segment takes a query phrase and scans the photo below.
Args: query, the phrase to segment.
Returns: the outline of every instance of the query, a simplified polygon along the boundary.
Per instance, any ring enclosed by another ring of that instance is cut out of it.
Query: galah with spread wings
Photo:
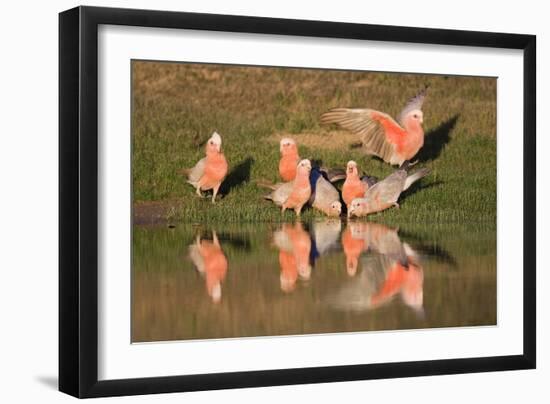
[[[392,165],[401,165],[406,161],[411,160],[418,152],[424,143],[423,116],[422,107],[427,91],[427,86],[411,99],[410,99],[395,121],[389,114],[368,108],[361,109],[357,108],[335,108],[321,115],[321,124],[336,124],[358,135],[367,154],[375,155]]]
[[[430,170],[427,168],[423,168],[410,175],[408,173],[408,164],[407,164],[384,179],[370,187],[362,198],[357,198],[352,201],[351,206],[348,211],[348,217],[355,216],[359,217],[378,212],[394,206],[399,208],[398,199],[402,192],[406,190],[415,182],[429,174]]]
[[[196,193],[202,197],[201,191],[213,189],[212,203],[215,203],[216,196],[222,183],[226,176],[228,171],[228,163],[221,149],[222,140],[220,135],[215,131],[206,143],[206,157],[202,158],[192,169],[184,171],[188,177],[188,182],[196,188]]]

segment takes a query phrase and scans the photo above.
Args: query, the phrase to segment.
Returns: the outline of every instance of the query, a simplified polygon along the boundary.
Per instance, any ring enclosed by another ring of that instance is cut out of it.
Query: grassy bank
[[[363,154],[360,149],[351,147],[355,139],[347,133],[319,125],[319,115],[332,107],[370,107],[396,115],[409,97],[426,84],[431,85],[424,107],[424,128],[427,134],[425,147],[420,151],[418,167],[429,166],[433,173],[401,197],[401,210],[394,209],[375,215],[374,219],[397,222],[434,221],[442,222],[483,221],[495,222],[496,216],[496,79],[291,69],[251,68],[144,62],[133,62],[133,108],[132,119],[133,137],[132,172],[134,208],[147,216],[148,208],[169,219],[196,222],[293,220],[293,214],[289,211],[283,218],[277,208],[261,198],[267,192],[254,184],[255,179],[277,181],[278,140],[288,134],[298,140],[301,157],[322,161],[325,166],[342,167],[352,158],[369,174],[384,177],[393,170],[387,164]],[[224,152],[230,164],[230,172],[222,187],[223,199],[213,206],[208,199],[199,199],[177,171],[191,166],[204,155],[204,142],[215,129],[222,135]],[[305,210],[305,220],[320,213]]]

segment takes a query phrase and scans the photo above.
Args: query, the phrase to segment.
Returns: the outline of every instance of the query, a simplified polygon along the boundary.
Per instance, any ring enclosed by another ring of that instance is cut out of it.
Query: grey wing
[[[399,126],[390,116],[384,113],[370,109],[359,109],[335,108],[321,115],[321,124],[328,124],[334,123],[360,136],[364,147],[368,153],[375,155],[389,162],[394,152],[394,146],[388,141],[384,127],[381,122],[381,119],[392,125]]]
[[[280,206],[287,200],[291,192],[292,192],[293,182],[291,182],[293,181],[285,183],[281,183],[270,195],[271,200],[277,205]]]
[[[377,200],[383,202],[392,203],[396,202],[403,189],[407,176],[407,172],[404,170],[397,170],[383,180],[378,182],[368,189],[365,194],[365,198],[369,201]]]
[[[341,226],[341,220],[329,220],[327,221],[314,222],[313,227],[313,235],[318,253],[322,255],[326,253],[330,250],[339,245],[338,243],[340,238]]]
[[[430,169],[428,168],[423,168],[419,170],[412,174],[407,177],[404,185],[403,190],[407,190],[413,183],[428,175],[430,173]]]
[[[403,120],[406,115],[410,112],[416,110],[422,110],[423,103],[427,93],[428,86],[427,86],[421,90],[413,97],[409,100],[403,109],[399,114],[397,118],[397,122],[403,127]]]
[[[361,181],[367,184],[369,188],[370,187],[371,187],[378,182],[378,178],[373,176],[371,176],[365,175],[361,177]]]
[[[188,182],[193,183],[197,183],[200,179],[203,176],[206,163],[206,158],[202,158],[204,159],[199,160],[193,168],[189,171],[188,178]]]
[[[310,202],[313,206],[321,205],[328,206],[332,203],[340,200],[340,196],[338,190],[327,180],[323,176],[319,176],[316,182],[315,188],[315,193],[312,193],[311,197]]]
[[[361,270],[358,275],[352,279],[348,279],[341,288],[326,298],[326,304],[331,307],[337,310],[348,311],[366,311],[372,308],[372,304],[371,299],[383,281],[385,277],[383,257],[371,254],[366,254],[361,257]]]
[[[189,257],[195,266],[198,272],[202,274],[205,272],[205,265],[203,257],[200,254],[199,249],[199,245],[197,244],[193,244],[189,246]]]
[[[401,265],[407,266],[408,261],[405,249],[397,233],[397,230],[392,229],[388,229],[388,231],[384,232],[381,236],[377,238],[375,243],[373,243],[373,247],[378,253],[383,255],[391,259],[391,260],[400,262]]]
[[[291,240],[287,233],[283,230],[278,230],[273,233],[273,241],[274,243],[278,249],[287,252],[292,252],[293,250],[293,245]]]

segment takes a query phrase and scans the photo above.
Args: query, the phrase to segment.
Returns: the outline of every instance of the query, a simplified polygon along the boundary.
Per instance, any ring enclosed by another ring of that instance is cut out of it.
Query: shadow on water
[[[438,127],[432,130],[426,134],[424,144],[422,148],[419,152],[416,157],[421,162],[426,162],[435,160],[439,157],[446,144],[450,142],[451,138],[450,136],[459,118],[459,114],[457,114],[452,117],[438,126]]]
[[[222,184],[220,188],[220,193],[225,196],[230,193],[232,189],[240,185],[250,181],[251,172],[251,168],[254,163],[254,159],[252,157],[248,157],[237,165],[233,167]]]
[[[458,266],[456,258],[446,249],[436,242],[428,242],[416,233],[404,231],[400,231],[400,235],[413,246],[420,256],[429,257],[439,263],[445,264],[444,268],[447,269],[458,270]]]

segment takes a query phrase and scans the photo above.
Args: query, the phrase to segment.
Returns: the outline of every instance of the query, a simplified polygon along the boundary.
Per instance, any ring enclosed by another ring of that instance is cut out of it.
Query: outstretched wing
[[[427,86],[421,90],[413,97],[409,100],[403,109],[399,114],[397,118],[397,122],[401,125],[403,125],[403,121],[406,115],[410,112],[416,110],[422,110],[423,103],[427,93],[428,86]]]
[[[328,124],[334,123],[359,135],[360,136],[364,147],[368,153],[375,155],[388,162],[390,161],[395,149],[395,145],[406,132],[395,120],[385,113],[370,109],[358,109],[336,108],[324,113],[321,117],[321,124]]]

